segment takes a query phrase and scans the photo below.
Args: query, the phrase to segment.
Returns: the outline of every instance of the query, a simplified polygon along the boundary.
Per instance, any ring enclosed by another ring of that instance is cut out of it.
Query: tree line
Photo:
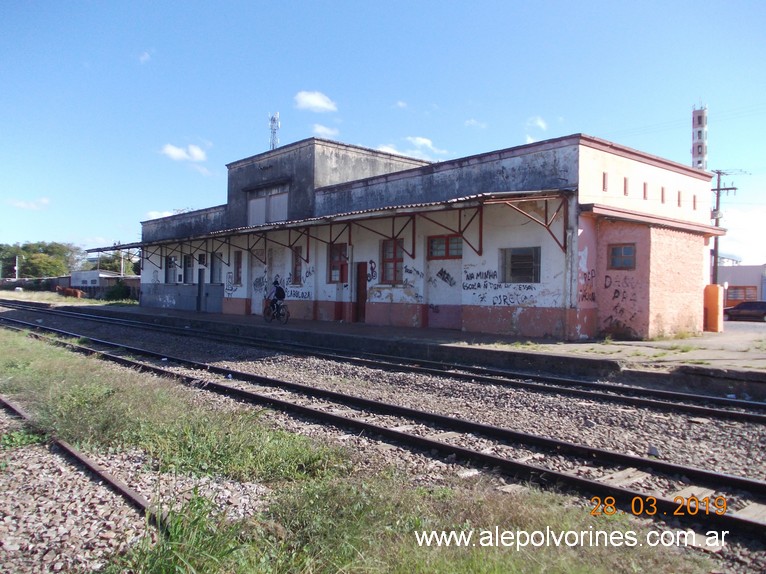
[[[98,262],[91,262],[83,249],[73,244],[53,242],[29,242],[22,244],[0,244],[0,278],[17,278],[17,271],[16,266],[18,261],[18,278],[40,278],[70,275],[72,271],[98,269],[117,272],[122,271],[126,275],[138,274],[136,267],[140,266],[130,260],[125,252],[116,252],[100,255]]]

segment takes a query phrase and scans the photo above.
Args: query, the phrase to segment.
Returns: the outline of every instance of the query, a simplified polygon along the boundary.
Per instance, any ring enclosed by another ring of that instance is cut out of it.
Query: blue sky
[[[758,1],[589,2],[553,1],[253,1],[244,2],[36,1],[8,0],[0,4],[0,243],[61,240],[88,248],[140,240],[140,221],[175,211],[225,203],[227,163],[269,150],[269,113],[281,113],[280,144],[315,136],[439,161],[581,132],[690,165],[692,107],[706,104],[709,111],[709,168],[748,172],[723,178],[740,188],[735,195],[723,196],[724,225],[731,231],[721,242],[721,252],[741,257],[744,264],[766,264],[766,243],[762,229],[766,216],[766,33],[766,4]]]

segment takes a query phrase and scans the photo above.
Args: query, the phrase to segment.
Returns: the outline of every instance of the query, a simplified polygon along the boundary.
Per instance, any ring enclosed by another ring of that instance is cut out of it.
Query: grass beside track
[[[567,546],[528,546],[519,550],[482,544],[480,531],[546,531],[636,531],[640,541],[645,533],[624,517],[591,517],[588,509],[572,505],[568,498],[535,490],[513,495],[498,493],[485,481],[447,482],[441,487],[415,487],[408,478],[394,471],[373,474],[353,471],[353,457],[340,449],[324,446],[301,436],[268,428],[253,409],[215,410],[196,399],[193,392],[167,380],[130,371],[67,352],[16,333],[0,330],[0,392],[24,404],[46,431],[85,449],[143,448],[162,471],[223,476],[270,483],[274,492],[267,511],[238,522],[227,521],[207,499],[197,496],[169,515],[169,532],[154,543],[146,536],[124,556],[114,556],[105,572],[292,573],[361,572],[365,573],[518,572],[604,573],[627,572],[708,572],[711,566],[702,557],[661,547]],[[433,531],[474,531],[473,545],[466,547],[418,546],[416,533]],[[26,444],[27,436],[0,437],[2,449]]]

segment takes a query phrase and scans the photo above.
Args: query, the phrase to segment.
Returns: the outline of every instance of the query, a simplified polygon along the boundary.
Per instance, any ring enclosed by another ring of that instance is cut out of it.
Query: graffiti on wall
[[[491,303],[494,306],[513,306],[530,305],[535,303],[537,299],[537,286],[533,284],[514,284],[507,287],[507,292],[498,294],[492,296]]]
[[[586,272],[580,272],[579,281],[580,285],[578,295],[578,302],[596,302],[595,282],[596,272],[594,268]]]
[[[540,286],[536,284],[522,283],[504,283],[498,282],[498,270],[485,270],[477,272],[465,271],[462,286],[463,291],[473,291],[481,303],[489,302],[492,306],[512,306],[531,305],[537,303]],[[493,291],[497,293],[488,293]]]
[[[497,270],[487,270],[475,272],[472,272],[464,270],[464,280],[462,284],[462,289],[465,291],[475,291],[483,289],[496,289],[500,288],[500,284],[497,283],[498,274]]]
[[[234,284],[234,273],[230,271],[226,275],[226,281],[224,291],[226,297],[230,299],[238,289],[240,287]]]
[[[403,269],[405,275],[414,275],[419,278],[424,278],[425,274],[421,271],[415,268],[413,268],[407,265],[405,265]]]
[[[369,283],[377,279],[377,273],[376,262],[373,260],[369,260],[368,264],[368,268],[367,281]]]
[[[302,289],[294,288],[288,288],[286,291],[286,298],[293,300],[307,300],[312,298],[312,294],[311,291]]]
[[[449,272],[442,268],[438,271],[436,276],[440,279],[445,283],[451,287],[453,287],[456,285],[456,281]]]
[[[609,332],[618,333],[628,336],[635,336],[634,322],[638,314],[637,304],[639,283],[636,278],[631,276],[614,277],[605,274],[604,289],[610,301],[611,308],[610,313],[602,322],[603,329]]]

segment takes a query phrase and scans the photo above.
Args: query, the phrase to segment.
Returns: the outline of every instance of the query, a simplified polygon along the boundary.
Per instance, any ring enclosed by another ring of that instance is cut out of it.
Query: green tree
[[[68,270],[65,262],[60,259],[45,253],[33,253],[24,259],[21,263],[21,277],[54,277],[68,274]]]
[[[72,244],[53,242],[29,242],[22,244],[0,244],[0,276],[7,278],[12,278],[16,276],[15,266],[17,256],[19,260],[19,277],[35,277],[65,275],[78,267],[84,256],[84,250]],[[45,255],[47,257],[33,257],[41,255]],[[49,258],[58,263],[53,264]]]

